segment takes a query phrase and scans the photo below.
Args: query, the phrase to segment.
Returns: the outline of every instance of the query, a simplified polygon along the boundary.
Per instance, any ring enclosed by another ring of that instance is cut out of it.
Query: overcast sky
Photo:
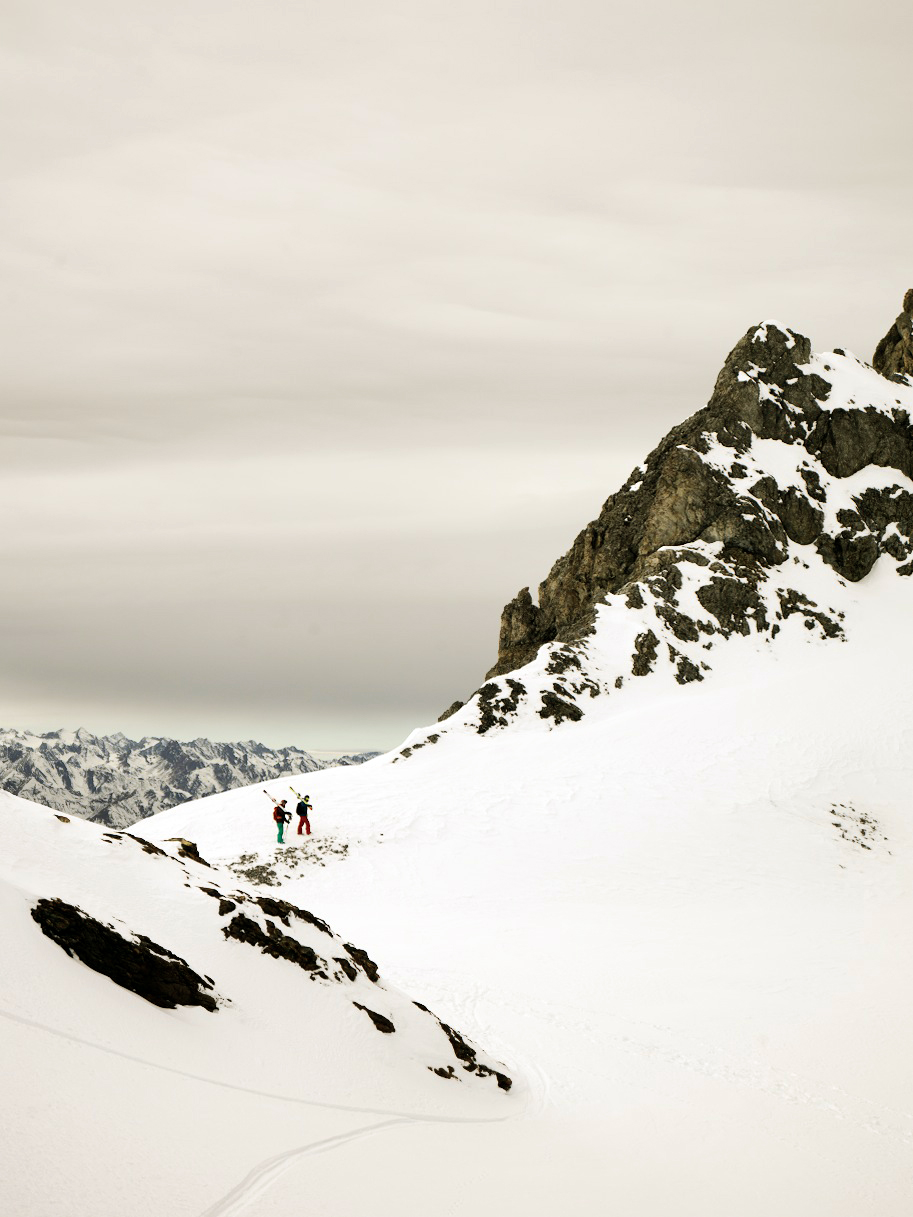
[[[323,749],[387,748],[477,686],[495,657],[501,606],[524,584],[535,584],[666,429],[705,404],[724,356],[751,323],[773,316],[808,334],[820,350],[840,344],[868,359],[913,282],[908,233],[913,200],[908,97],[913,9],[906,3],[699,0],[621,5],[604,0],[0,0],[0,502],[2,570],[0,725],[259,740]]]

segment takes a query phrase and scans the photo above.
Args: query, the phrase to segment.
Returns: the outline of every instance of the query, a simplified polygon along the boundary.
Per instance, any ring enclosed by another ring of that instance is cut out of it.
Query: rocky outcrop
[[[211,1013],[217,1011],[217,1003],[211,992],[212,983],[192,970],[184,960],[141,934],[128,938],[60,898],[39,900],[30,913],[44,934],[71,956],[77,958],[88,967],[158,1007],[172,1009],[179,1005],[200,1006]]]
[[[872,464],[913,476],[913,432],[907,412],[830,402],[829,365],[814,362],[808,338],[770,323],[750,328],[725,360],[708,405],[672,431],[585,528],[539,587],[537,605],[526,587],[503,609],[497,660],[485,679],[516,670],[531,660],[545,643],[578,643],[592,629],[596,606],[613,592],[639,596],[638,585],[667,581],[677,563],[701,561],[700,554],[682,550],[699,542],[718,545],[717,561],[700,599],[724,634],[767,626],[755,589],[766,572],[786,561],[789,542],[812,546],[841,577],[854,582],[864,577],[882,552],[912,547],[913,523],[905,490],[862,496],[852,509],[838,512],[837,527],[826,530],[822,476],[845,478]],[[773,477],[748,478],[748,468],[739,461],[755,440],[775,440],[808,454],[802,485],[782,488]],[[909,356],[910,317],[906,310],[879,348],[892,368]],[[669,587],[667,622],[680,639],[675,624],[674,588]],[[642,649],[635,662],[635,674],[652,666],[648,652]],[[679,614],[679,627],[692,635],[699,627]],[[488,703],[501,692],[486,686]],[[913,292],[907,294],[905,309],[913,303]]]
[[[873,367],[887,378],[900,381],[913,376],[913,288],[905,293],[901,312],[887,333],[880,341],[873,357]]]

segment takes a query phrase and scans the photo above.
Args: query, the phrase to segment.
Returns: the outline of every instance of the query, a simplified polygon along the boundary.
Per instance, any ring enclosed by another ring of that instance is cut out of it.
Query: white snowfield
[[[912,584],[884,557],[862,583],[845,587],[815,558],[806,574],[844,614],[845,641],[823,639],[790,617],[777,640],[736,636],[715,651],[713,678],[680,688],[668,671],[633,683],[627,698],[597,698],[583,721],[550,728],[531,712],[508,729],[479,737],[463,730],[394,763],[390,757],[301,779],[314,801],[314,832],[350,841],[348,858],[307,869],[282,890],[362,941],[384,961],[389,978],[481,1043],[524,1079],[533,1097],[523,1116],[499,1125],[399,1127],[311,1162],[291,1161],[249,1211],[281,1217],[298,1212],[302,1196],[320,1214],[466,1215],[623,1213],[632,1217],[901,1217],[910,1211],[913,1138],[910,928],[913,924],[911,634]],[[218,796],[160,814],[141,826],[150,839],[186,834],[212,859],[273,852],[269,807],[259,788]],[[611,653],[631,640],[600,630],[592,644]],[[257,1165],[253,1150],[237,1172]]]
[[[308,1153],[402,1123],[499,1120],[523,1107],[522,1086],[512,1095],[499,1088],[496,1077],[467,1072],[438,1021],[398,990],[372,981],[338,936],[296,916],[268,918],[233,876],[179,855],[177,843],[151,855],[138,840],[39,808],[4,793],[0,818],[0,901],[4,930],[0,945],[0,1051],[3,1068],[0,1209],[6,1217],[64,1213],[88,1217],[233,1211],[222,1202],[250,1169],[274,1158],[289,1165]],[[126,936],[143,935],[187,962],[212,988],[218,1009],[158,1007],[92,970],[43,934],[30,912],[40,899],[60,899]],[[326,965],[325,976],[313,977],[289,960],[266,957],[256,945],[225,938],[222,930],[238,913],[312,948]],[[234,895],[232,910],[220,915],[220,901],[202,888]],[[378,1030],[368,1010],[390,1022],[394,1030]],[[497,1070],[497,1063],[480,1051],[478,1062]],[[437,1077],[435,1068],[458,1076]]]
[[[317,981],[221,936],[196,863],[147,856],[129,837],[108,842],[93,825],[60,822],[12,799],[2,810],[3,943],[4,1177],[10,1212],[27,1214],[332,1217],[907,1217],[913,1207],[913,947],[913,582],[901,544],[857,584],[842,580],[810,547],[793,544],[759,589],[773,629],[682,642],[663,628],[652,591],[643,585],[640,608],[610,596],[582,647],[587,684],[561,689],[585,714],[557,725],[537,714],[539,692],[555,685],[547,649],[510,678],[524,687],[506,724],[481,733],[478,698],[442,724],[416,730],[400,751],[362,765],[265,783],[272,796],[295,802],[288,785],[311,795],[313,835],[279,847],[262,785],[189,803],[143,821],[134,831],[174,852],[171,837],[194,840],[224,886],[244,883],[227,866],[276,880],[260,892],[307,908],[380,963],[384,985]],[[233,1002],[217,1011],[156,1009],[81,966],[40,934],[28,912],[37,895],[67,898],[105,921],[115,917],[182,956]],[[411,998],[479,1045],[515,1082],[508,1095],[478,1075],[434,1076],[442,1029]],[[746,488],[763,473],[787,487],[812,466],[799,446],[756,440],[742,459]],[[911,389],[887,384],[852,358],[815,356],[840,382],[832,405],[880,387],[888,412],[912,403]],[[846,479],[820,479],[832,514],[867,487],[913,489],[898,472],[870,467]],[[707,616],[696,596],[704,567],[684,561],[678,609],[695,620]],[[661,638],[654,672],[632,676],[634,639],[650,628]],[[357,990],[370,1007],[398,1024],[396,1034],[380,1034],[350,1000]],[[677,684],[672,642],[704,676]],[[809,612],[779,613],[781,585],[804,597]],[[733,454],[711,448],[704,459],[729,469]],[[712,561],[718,548],[699,541],[687,548]]]

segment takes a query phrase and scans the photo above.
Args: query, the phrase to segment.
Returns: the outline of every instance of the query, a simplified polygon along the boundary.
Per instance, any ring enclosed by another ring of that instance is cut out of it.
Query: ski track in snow
[[[248,1174],[236,1187],[205,1210],[201,1217],[232,1217],[243,1212],[264,1195],[275,1181],[298,1160],[305,1157],[339,1148],[354,1141],[395,1126],[417,1124],[428,1122],[423,1118],[402,1117],[369,1125],[293,1149],[266,1160],[251,1170]]]
[[[408,1121],[434,1123],[498,1123],[517,1118],[513,1116],[493,1117],[451,1117],[395,1111],[379,1108],[339,1104],[287,1095],[233,1084],[152,1061],[108,1047],[0,1008],[0,1016],[10,1021],[42,1031],[64,1040],[140,1065],[219,1088],[291,1104],[353,1113],[389,1116],[394,1118],[392,1122]]]
[[[0,1017],[54,1036],[63,1040],[150,1068],[223,1089],[292,1104],[369,1115],[387,1115],[391,1118],[316,1142],[311,1142],[265,1160],[257,1165],[229,1192],[204,1211],[201,1217],[227,1217],[242,1212],[267,1192],[272,1183],[301,1158],[339,1148],[351,1142],[395,1126],[426,1124],[473,1124],[502,1123],[517,1117],[452,1117],[387,1111],[375,1108],[337,1104],[284,1095],[236,1085],[179,1069],[119,1051],[0,1008]]]

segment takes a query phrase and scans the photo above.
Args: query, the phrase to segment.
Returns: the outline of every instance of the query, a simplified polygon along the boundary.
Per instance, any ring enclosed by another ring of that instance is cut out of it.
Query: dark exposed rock
[[[897,381],[913,376],[913,288],[905,293],[901,312],[887,333],[880,341],[873,356],[873,367],[889,379]]]
[[[595,605],[606,595],[643,579],[660,547],[682,546],[697,540],[720,541],[768,563],[783,561],[786,530],[778,518],[767,518],[753,498],[738,494],[730,480],[700,459],[709,433],[736,450],[746,450],[752,435],[796,441],[823,414],[819,404],[830,392],[826,381],[802,368],[811,354],[808,339],[768,326],[764,332],[752,328],[728,356],[708,406],[671,431],[651,455],[636,479],[607,500],[598,518],[586,527],[539,588],[538,607],[525,588],[503,611],[498,661],[489,676],[505,673],[528,661],[545,641],[572,641],[591,630]],[[759,392],[759,387],[776,384],[794,411],[786,411]],[[793,528],[808,527],[807,521],[797,519],[802,506],[787,504],[784,510]],[[627,592],[632,608],[643,598],[632,586]]]
[[[900,561],[908,557],[913,549],[913,495],[898,485],[888,488],[867,490],[854,499],[859,517],[872,532],[878,535],[881,549]]]
[[[803,545],[812,544],[820,534],[823,522],[823,513],[807,498],[794,488],[790,487],[784,492],[779,492],[778,499],[777,513],[790,540]]]
[[[770,323],[749,329],[728,355],[707,406],[670,432],[558,560],[538,589],[538,605],[526,587],[503,609],[498,658],[487,679],[510,672],[530,661],[544,644],[574,642],[592,631],[596,606],[609,594],[623,592],[631,609],[645,608],[644,585],[654,594],[658,616],[679,641],[695,643],[707,625],[684,614],[676,604],[670,570],[685,561],[710,561],[694,543],[722,543],[725,570],[717,568],[700,601],[726,634],[769,629],[758,588],[770,571],[785,562],[788,542],[815,547],[843,578],[858,580],[869,571],[880,552],[890,553],[899,563],[913,557],[913,517],[905,527],[900,518],[910,514],[907,504],[882,492],[866,492],[858,513],[871,532],[845,527],[835,536],[824,536],[826,490],[817,470],[802,466],[803,451],[835,478],[846,478],[868,465],[891,467],[913,477],[913,429],[903,408],[891,412],[869,406],[828,408],[831,383],[812,369],[809,339]],[[805,492],[793,486],[779,487],[771,476],[746,486],[750,461],[743,459],[755,438],[794,445]],[[905,296],[904,311],[880,347],[875,366],[889,374],[913,371],[913,289]],[[481,732],[501,724],[499,686],[489,683],[480,691]],[[734,458],[726,474],[706,459],[712,444],[730,447]],[[646,638],[635,657],[635,673],[644,674],[654,666]],[[563,649],[553,646],[551,665]],[[903,536],[888,528],[896,522]]]
[[[93,970],[108,977],[117,984],[159,1007],[173,1009],[179,1005],[200,1006],[210,1012],[217,1011],[217,1003],[211,994],[212,984],[192,970],[184,960],[143,935],[135,935],[132,941],[73,906],[59,899],[40,899],[30,913],[46,936]]]
[[[432,733],[423,740],[400,750],[399,757],[407,759],[415,752],[429,745],[433,745],[437,743],[441,737],[439,733]]]
[[[178,852],[180,856],[191,860],[207,867],[210,865],[199,853],[197,845],[193,842],[183,838],[172,838],[166,840],[180,844]]]
[[[780,615],[784,620],[797,613],[805,617],[807,626],[812,628],[816,621],[827,638],[836,638],[842,636],[843,631],[838,622],[821,611],[808,597],[794,589],[789,589],[778,593],[780,604]]]
[[[220,917],[228,915],[228,913],[232,912],[237,906],[236,902],[225,898],[220,899],[218,912]]]
[[[447,1024],[438,1019],[438,1023],[450,1042],[453,1051],[458,1060],[462,1062],[464,1070],[483,1077],[494,1076],[500,1089],[507,1091],[511,1089],[512,1081],[507,1075],[483,1065],[477,1061],[476,1051],[463,1038],[460,1034]]]
[[[437,721],[441,722],[445,721],[462,708],[465,703],[463,701],[457,700],[451,704],[451,706],[440,715]]]
[[[659,643],[659,639],[651,629],[638,635],[635,641],[635,649],[632,659],[632,674],[636,676],[644,676],[650,673],[656,660]]]
[[[579,653],[567,646],[563,646],[553,651],[545,671],[551,675],[561,675],[572,669],[580,670],[582,665]]]
[[[698,623],[667,604],[658,603],[655,610],[657,615],[669,628],[674,635],[681,641],[695,642],[699,640],[701,632]]]
[[[754,622],[757,629],[767,629],[766,607],[751,582],[744,579],[714,576],[708,584],[698,590],[696,594],[701,605],[718,621],[720,630],[726,637],[736,632],[746,635],[750,633],[750,622]]]
[[[369,1017],[377,1030],[386,1034],[390,1034],[395,1032],[395,1027],[390,1019],[372,1010],[358,1002],[352,1002],[353,1006],[365,1012]]]
[[[340,957],[333,957],[333,961],[338,964],[343,972],[349,980],[354,982],[357,978],[359,972],[350,960]]]
[[[557,726],[565,720],[578,721],[583,717],[583,711],[575,704],[561,697],[553,691],[545,690],[542,694],[542,708],[537,712],[542,719],[552,718]]]
[[[835,537],[823,536],[818,541],[817,549],[823,560],[833,567],[837,573],[852,582],[857,582],[866,576],[871,570],[878,558],[880,551],[877,539],[867,531],[861,534],[851,529],[846,529]]]
[[[268,921],[266,933],[257,922],[242,913],[238,913],[222,931],[224,936],[260,948],[263,953],[272,957],[286,959],[308,972],[319,975],[326,964],[313,949],[282,933],[273,923]]]
[[[372,982],[376,983],[379,978],[379,968],[364,950],[348,943],[344,943],[344,948],[350,956]]]
[[[522,683],[514,679],[508,678],[509,693],[504,693],[500,685],[490,681],[479,690],[479,718],[478,733],[482,735],[494,727],[507,726],[509,716],[516,713],[521,697],[525,696],[526,690]]]
[[[678,655],[676,669],[676,681],[682,685],[696,681],[703,681],[703,676],[698,666],[685,656]]]
[[[130,833],[124,833],[124,835],[138,844],[147,854],[168,857],[170,856],[165,851],[151,842],[145,840]]]
[[[463,1062],[474,1062],[476,1058],[476,1052],[463,1038],[458,1032],[442,1021],[438,1020],[441,1028],[447,1036],[456,1057]]]
[[[824,502],[826,499],[826,494],[819,475],[815,470],[802,468],[800,472],[810,498],[818,502]]]
[[[908,418],[901,411],[893,418],[873,408],[854,410],[836,409],[821,416],[805,442],[806,449],[817,456],[829,474],[842,478],[848,477],[870,464],[898,469],[908,476],[913,475],[913,438]]]
[[[554,627],[542,622],[539,607],[533,603],[528,588],[524,588],[503,609],[499,639],[499,661],[486,678],[521,667],[533,657],[543,643],[555,637]]]
[[[268,916],[282,920],[285,925],[289,925],[289,917],[293,916],[313,926],[325,934],[331,935],[332,931],[327,923],[310,912],[283,900],[279,900],[267,897],[250,897]]]
[[[643,609],[646,605],[639,584],[633,582],[626,592],[626,604],[629,609]]]

